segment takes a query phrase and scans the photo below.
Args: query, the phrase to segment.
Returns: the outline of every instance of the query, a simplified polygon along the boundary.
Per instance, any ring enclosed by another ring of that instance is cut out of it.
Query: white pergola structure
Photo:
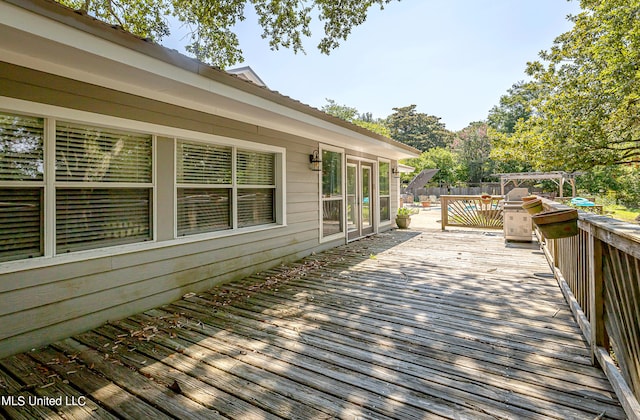
[[[569,173],[562,171],[555,171],[551,172],[536,172],[514,173],[505,173],[493,174],[497,177],[500,177],[501,191],[501,195],[505,194],[504,190],[506,185],[510,182],[514,183],[515,187],[519,187],[524,182],[531,180],[552,180],[559,188],[559,197],[563,197],[563,189],[565,182],[569,182],[572,187],[572,196],[576,196],[576,188],[575,181],[576,177],[583,174],[583,172],[577,172]]]

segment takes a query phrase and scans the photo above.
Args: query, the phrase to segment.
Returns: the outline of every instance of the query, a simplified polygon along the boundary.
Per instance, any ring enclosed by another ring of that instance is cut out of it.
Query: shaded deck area
[[[1,404],[0,411],[6,418],[232,418],[237,419],[408,418],[625,418],[605,375],[590,363],[589,351],[537,244],[506,245],[500,232],[417,230],[384,233],[196,295],[40,349],[0,361],[0,394],[26,398],[63,398],[62,405]]]

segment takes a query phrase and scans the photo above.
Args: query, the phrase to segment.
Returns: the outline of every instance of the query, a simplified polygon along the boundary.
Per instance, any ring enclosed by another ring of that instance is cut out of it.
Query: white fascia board
[[[397,159],[414,156],[406,150],[302,112],[271,101],[125,47],[13,5],[0,1],[0,55],[3,60],[18,65],[172,104],[308,138],[322,142]]]

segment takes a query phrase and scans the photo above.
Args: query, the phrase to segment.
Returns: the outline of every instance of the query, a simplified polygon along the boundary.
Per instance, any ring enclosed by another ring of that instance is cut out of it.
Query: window
[[[43,255],[43,229],[44,163],[44,119],[0,113],[0,261],[27,258]]]
[[[332,235],[339,234],[344,231],[343,222],[343,214],[342,171],[342,153],[323,149],[322,154],[322,236],[325,237]]]
[[[183,236],[201,233],[276,223],[276,170],[277,154],[269,152],[260,152],[215,145],[179,140],[177,144],[177,226],[178,236]]]
[[[151,207],[152,199],[152,137],[147,135],[62,122],[57,122],[56,127],[55,160],[56,210],[56,252],[60,253],[143,241],[152,239]]]
[[[385,162],[381,161],[379,164],[379,188],[380,218],[380,222],[390,221],[390,166],[389,162]]]
[[[232,209],[231,205],[232,191],[232,148],[192,142],[178,141],[176,158],[177,206],[177,236],[182,236],[228,229],[232,228]]]
[[[146,135],[39,118],[0,113],[0,261],[27,258],[150,240],[152,236],[152,137]],[[55,230],[53,220],[45,217],[45,211],[55,215]],[[46,168],[45,162],[55,162],[55,167]],[[47,138],[45,133],[55,133],[55,138]],[[47,223],[52,223],[51,229],[45,229]],[[51,198],[46,204],[45,196]]]
[[[161,158],[175,157],[175,173],[162,178],[163,187],[172,182],[175,187],[176,207],[162,213],[162,221],[174,215],[176,234],[182,236],[286,223],[286,203],[283,194],[285,149],[255,144],[239,140],[220,145],[208,143],[209,136],[204,135],[200,141],[173,140],[175,154],[168,146],[172,140],[162,139],[162,150],[154,151],[156,141],[153,135],[126,128],[122,129],[75,122],[76,112],[58,109],[64,119],[24,115],[0,111],[0,262],[40,257],[50,257],[80,251],[146,242],[154,239],[154,203],[155,199],[154,153],[162,153]],[[105,125],[131,127],[126,121],[106,116],[87,117],[92,121],[103,121]],[[166,224],[161,232],[163,240],[171,239]]]
[[[237,154],[237,182],[239,187],[238,192],[238,226],[242,227],[273,223],[275,222],[275,155],[271,153],[255,152],[239,150]]]

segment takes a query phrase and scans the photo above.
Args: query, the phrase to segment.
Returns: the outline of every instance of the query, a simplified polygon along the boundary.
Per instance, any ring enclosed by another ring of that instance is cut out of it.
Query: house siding
[[[205,290],[217,284],[248,275],[344,243],[345,238],[321,243],[319,239],[319,192],[318,173],[308,170],[308,155],[319,146],[318,142],[289,134],[84,83],[6,63],[0,63],[0,95],[17,99],[165,126],[184,129],[279,147],[286,149],[286,225],[255,231],[180,243],[174,239],[174,139],[159,135],[156,140],[157,171],[156,176],[156,198],[161,203],[156,210],[157,237],[151,248],[103,256],[92,255],[90,259],[61,263],[52,258],[52,264],[0,274],[0,357],[33,348],[95,327],[109,320],[117,319],[176,300],[186,293]],[[397,210],[397,182],[391,182],[392,214]],[[372,159],[377,157],[345,149],[346,154]],[[389,229],[391,224],[380,226],[380,230]]]

